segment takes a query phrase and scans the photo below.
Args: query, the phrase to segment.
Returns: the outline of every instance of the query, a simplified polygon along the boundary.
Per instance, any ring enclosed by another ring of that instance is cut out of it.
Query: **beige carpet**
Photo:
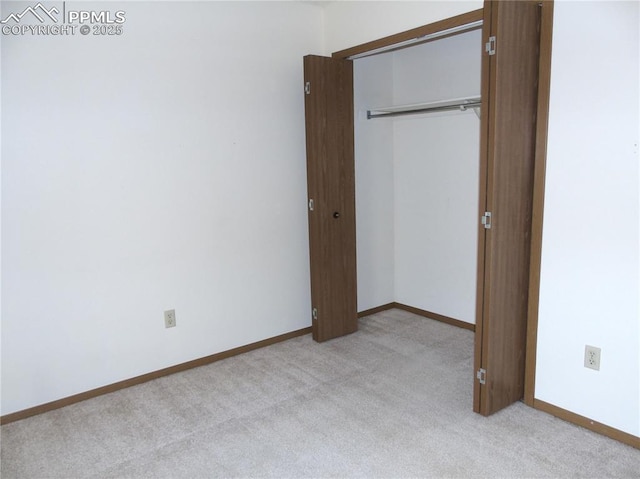
[[[367,478],[386,477],[548,477],[567,478],[640,477],[640,451],[532,409],[518,403],[487,419],[471,412],[473,333],[397,310],[392,310],[362,319],[358,333],[319,345],[306,336],[1,427],[1,478],[82,478],[351,477]]]

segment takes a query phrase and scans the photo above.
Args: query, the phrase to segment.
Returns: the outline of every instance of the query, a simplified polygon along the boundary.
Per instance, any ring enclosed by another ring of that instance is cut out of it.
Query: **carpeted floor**
[[[597,478],[609,477],[640,478],[640,451],[518,403],[487,419],[472,412],[472,369],[473,333],[396,309],[362,319],[358,333],[322,344],[315,343],[308,335],[1,427],[1,478],[106,478],[327,477],[356,478],[447,477],[574,477]]]

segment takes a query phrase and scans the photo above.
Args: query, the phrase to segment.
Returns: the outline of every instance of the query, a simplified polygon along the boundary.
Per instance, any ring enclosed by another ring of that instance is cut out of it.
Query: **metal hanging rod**
[[[384,108],[378,108],[367,111],[367,119],[394,117],[407,115],[459,110],[460,111],[466,111],[470,108],[473,109],[480,108],[481,104],[481,97],[473,97],[471,98],[457,99],[423,104]]]
[[[441,38],[442,38],[479,29],[483,26],[483,20],[479,20],[477,21],[443,30],[404,41],[347,57],[348,60],[353,60],[366,57],[395,51],[416,45],[418,45]]]

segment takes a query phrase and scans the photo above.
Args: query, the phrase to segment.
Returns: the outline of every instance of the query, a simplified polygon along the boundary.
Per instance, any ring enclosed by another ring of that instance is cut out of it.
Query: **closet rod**
[[[482,28],[483,20],[481,19],[476,21],[427,34],[389,45],[384,46],[346,57],[349,60],[354,60],[370,56],[397,51],[405,48],[423,44],[432,41],[475,30]]]
[[[384,109],[383,108],[371,110],[367,110],[367,119],[381,118],[386,117],[392,117],[415,114],[449,111],[457,110],[461,111],[465,111],[469,108],[478,108],[481,106],[481,102],[480,98],[474,98],[454,103],[435,105],[431,106],[425,105],[418,105],[411,107],[402,108]]]

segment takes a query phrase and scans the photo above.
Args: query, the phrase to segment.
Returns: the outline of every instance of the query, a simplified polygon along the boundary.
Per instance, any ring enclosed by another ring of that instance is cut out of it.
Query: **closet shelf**
[[[479,109],[481,104],[481,97],[474,97],[460,98],[427,103],[416,104],[381,108],[373,108],[367,111],[367,119],[391,117],[406,115],[459,110],[460,111],[466,111],[469,109]]]

